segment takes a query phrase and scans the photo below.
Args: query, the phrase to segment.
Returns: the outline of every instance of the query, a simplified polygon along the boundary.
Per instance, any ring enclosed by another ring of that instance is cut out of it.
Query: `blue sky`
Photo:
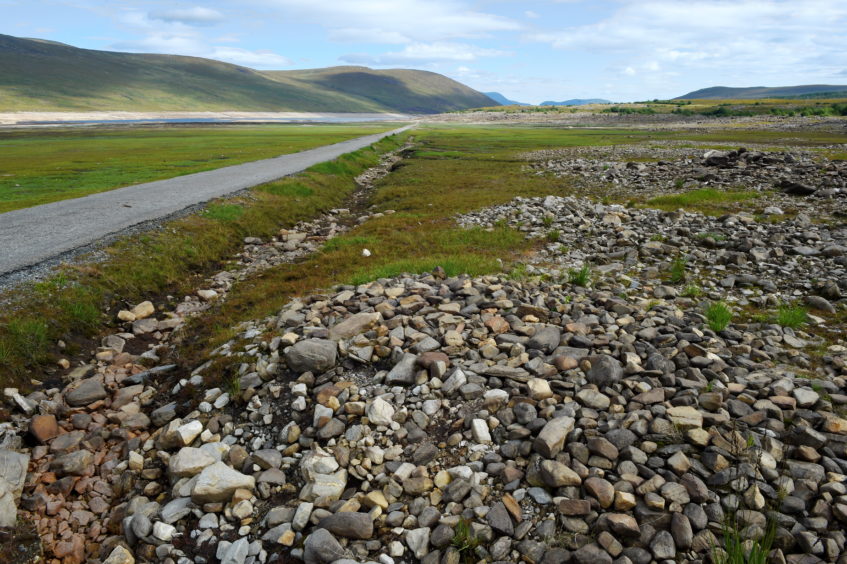
[[[541,0],[520,2],[504,0],[243,0],[235,1],[209,0],[193,2],[146,0],[0,0],[0,33],[23,37],[40,37],[90,49],[181,54],[212,58],[260,69],[297,69],[352,64],[381,68],[416,68],[440,72],[482,91],[498,91],[512,99],[534,103],[546,100],[597,97],[620,101],[674,97],[705,86],[777,86],[814,83],[847,84],[847,0]]]

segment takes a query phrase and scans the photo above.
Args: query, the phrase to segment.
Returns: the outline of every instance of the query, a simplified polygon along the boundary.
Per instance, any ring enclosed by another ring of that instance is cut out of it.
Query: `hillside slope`
[[[791,96],[801,96],[810,94],[839,92],[847,96],[847,85],[800,85],[798,86],[774,87],[756,87],[738,88],[718,86],[697,90],[674,99],[758,99]]]
[[[394,71],[372,71],[360,68],[352,77],[335,69],[263,73],[249,68],[203,58],[167,55],[123,53],[82,49],[58,43],[0,35],[0,111],[36,110],[228,111],[399,112],[433,113],[493,104],[491,100],[466,86],[434,73],[410,70]]]
[[[264,75],[274,80],[289,84],[298,84],[320,90],[348,96],[383,107],[391,107],[398,111],[409,113],[431,113],[435,107],[441,112],[496,105],[500,105],[487,96],[458,82],[436,73],[425,71],[401,69],[378,70],[357,66],[341,66],[328,68],[285,71],[264,71]]]

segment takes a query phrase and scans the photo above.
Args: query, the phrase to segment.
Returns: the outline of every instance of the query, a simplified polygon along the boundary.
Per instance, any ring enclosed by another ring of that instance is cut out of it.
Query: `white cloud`
[[[527,39],[547,43],[559,49],[597,53],[617,58],[618,65],[657,70],[662,62],[672,62],[676,68],[721,70],[724,74],[732,72],[743,78],[751,74],[764,76],[778,74],[799,76],[822,71],[826,60],[829,66],[843,66],[847,61],[847,2],[830,0],[711,0],[681,3],[676,0],[619,0],[616,11],[601,21],[558,31],[527,34]],[[643,60],[655,61],[656,69],[651,69],[640,65]]]
[[[485,36],[495,32],[521,30],[520,24],[506,17],[474,10],[467,3],[457,0],[346,0],[342,2],[321,2],[313,0],[250,0],[255,3],[278,10],[282,16],[289,20],[295,19],[325,26],[330,30],[330,37],[336,40],[352,39],[362,41],[362,31],[375,42],[384,42],[379,38],[388,38],[386,42],[401,43],[444,41]]]
[[[361,54],[350,54],[342,57],[343,61],[355,64],[369,64],[382,66],[400,64],[429,64],[439,62],[465,62],[474,61],[481,57],[487,57],[510,56],[507,52],[491,49],[481,48],[470,44],[446,42],[436,42],[432,43],[413,43],[405,46],[401,51],[389,52],[377,55]]]
[[[633,76],[637,74],[637,72],[633,67],[629,66],[627,66],[623,71],[624,74],[628,76]]]
[[[524,12],[524,16],[529,19],[537,19],[541,16],[539,14],[531,10],[528,10]]]
[[[220,46],[208,45],[201,37],[189,34],[163,33],[151,33],[142,39],[125,41],[114,44],[110,47],[120,51],[143,53],[150,53],[171,54],[207,58],[255,68],[274,69],[293,65],[292,61],[288,58],[268,50],[258,50],[254,51],[230,46]]]
[[[212,25],[223,20],[225,16],[216,10],[198,6],[182,9],[175,9],[158,12],[154,12],[150,14],[151,18],[157,20],[170,23],[181,23],[189,25]]]

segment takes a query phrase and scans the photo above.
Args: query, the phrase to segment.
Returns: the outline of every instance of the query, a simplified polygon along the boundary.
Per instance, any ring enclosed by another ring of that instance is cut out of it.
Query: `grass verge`
[[[106,249],[107,259],[101,262],[65,268],[44,282],[17,289],[14,295],[5,296],[9,304],[0,315],[0,386],[29,386],[28,377],[55,360],[55,344],[60,338],[68,344],[67,357],[84,351],[92,344],[86,340],[109,326],[116,310],[150,297],[179,296],[192,291],[200,276],[211,271],[238,249],[244,237],[271,237],[282,227],[289,226],[340,205],[355,188],[354,175],[377,163],[381,153],[398,147],[406,139],[406,133],[389,137],[373,146],[339,157],[333,170],[319,166],[294,176],[256,188],[245,196],[214,203],[201,213],[170,222],[161,229],[121,240]]]

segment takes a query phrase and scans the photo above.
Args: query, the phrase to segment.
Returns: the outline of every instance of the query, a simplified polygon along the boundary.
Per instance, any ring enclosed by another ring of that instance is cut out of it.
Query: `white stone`
[[[491,442],[492,439],[489,430],[487,422],[482,419],[474,419],[471,424],[471,428],[474,440],[479,443],[484,443]]]
[[[158,539],[164,542],[170,542],[173,538],[176,531],[175,527],[169,524],[159,521],[153,524],[153,536]]]
[[[418,560],[422,559],[429,551],[430,530],[428,527],[416,528],[418,529],[409,530],[406,534],[406,543],[411,551]]]
[[[217,502],[228,501],[236,490],[241,488],[253,490],[255,486],[255,478],[245,475],[233,469],[222,462],[216,462],[204,468],[200,474],[191,492],[192,499],[197,503]]]
[[[377,398],[373,400],[367,408],[367,415],[370,422],[375,425],[380,425],[389,426],[391,423],[395,414],[395,409],[387,402],[378,396]]]
[[[197,295],[202,299],[206,301],[211,301],[217,298],[219,294],[215,290],[207,289],[201,289],[197,291]]]
[[[314,504],[310,502],[301,502],[298,506],[293,518],[291,526],[294,531],[302,531],[308,523],[314,506]]]
[[[176,432],[182,442],[183,447],[189,445],[203,432],[203,426],[201,422],[197,420],[194,420],[180,426],[176,430]]]

